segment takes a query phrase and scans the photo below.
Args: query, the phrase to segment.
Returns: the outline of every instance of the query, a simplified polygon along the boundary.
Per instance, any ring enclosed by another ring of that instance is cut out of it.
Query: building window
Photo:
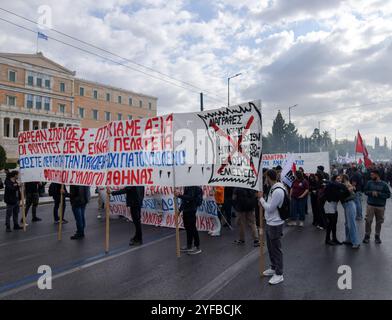
[[[121,104],[122,102],[122,97],[120,96],[118,96],[118,103]]]
[[[59,112],[64,114],[65,112],[65,104],[59,104]]]
[[[84,89],[85,88],[81,87],[79,89],[79,94],[80,96],[84,96]]]
[[[131,97],[129,97],[129,106],[132,106],[133,102]]]
[[[119,121],[122,120],[122,114],[120,113],[118,113],[118,119]]]
[[[150,101],[148,105],[149,105],[149,110],[153,109],[152,108],[152,103]]]
[[[8,80],[11,82],[16,82],[16,72],[13,70],[9,70],[8,75]]]
[[[65,83],[64,82],[60,82],[60,92],[65,92]]]
[[[38,87],[42,87],[42,78],[37,78],[36,80],[36,84]]]
[[[93,116],[93,120],[96,120],[97,122],[98,118],[98,110],[94,109],[92,110]]]
[[[50,89],[51,85],[50,87],[50,81],[51,80],[47,79],[45,81],[45,87],[48,89]]]
[[[132,120],[132,115],[128,115],[128,120]]]
[[[27,83],[29,86],[33,86],[34,84],[34,77],[30,75],[29,75],[27,79]]]
[[[16,97],[14,96],[7,96],[7,105],[10,106],[16,106]]]
[[[33,95],[28,94],[27,96],[27,100],[26,107],[30,109],[33,108]]]
[[[110,102],[110,97],[111,99],[110,94],[110,93],[106,93],[106,101]]]
[[[50,99],[49,97],[45,97],[44,100],[44,110],[49,111],[50,111]]]
[[[143,107],[143,103],[141,99],[139,102],[139,107],[142,108]]]
[[[109,112],[105,112],[105,119],[106,121],[110,121],[111,119],[111,113]]]
[[[80,107],[78,109],[79,117],[83,119],[84,117],[84,112],[85,112],[84,108]]]
[[[38,110],[42,109],[42,97],[38,96],[36,98],[36,103],[35,103],[37,111]]]
[[[98,99],[98,91],[97,90],[93,90],[93,95],[94,99]]]

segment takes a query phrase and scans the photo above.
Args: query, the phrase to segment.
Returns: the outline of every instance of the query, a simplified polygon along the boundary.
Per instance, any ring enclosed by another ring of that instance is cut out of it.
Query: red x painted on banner
[[[231,144],[233,148],[232,152],[228,155],[226,163],[223,163],[219,169],[217,173],[221,173],[226,166],[228,165],[231,160],[231,157],[237,152],[243,156],[248,161],[248,165],[249,165],[256,176],[258,176],[258,173],[254,165],[252,160],[248,157],[248,155],[243,152],[242,148],[242,144],[243,136],[246,135],[250,128],[250,127],[254,120],[254,116],[252,115],[248,120],[245,129],[236,142],[232,139],[232,137],[222,130],[216,123],[212,122],[211,121],[210,126],[214,129],[217,134],[227,139],[230,144]]]

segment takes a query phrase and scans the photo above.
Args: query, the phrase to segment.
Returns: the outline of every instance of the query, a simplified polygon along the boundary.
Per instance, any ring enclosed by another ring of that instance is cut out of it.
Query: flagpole
[[[39,40],[39,36],[37,32],[37,36],[36,47],[36,53],[38,53],[38,48]]]

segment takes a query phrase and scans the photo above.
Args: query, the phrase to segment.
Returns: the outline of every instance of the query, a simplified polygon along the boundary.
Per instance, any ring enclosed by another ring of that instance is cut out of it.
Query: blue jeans
[[[355,199],[356,213],[356,218],[361,220],[363,219],[362,208],[362,193],[360,192],[356,192],[355,197],[356,195]]]
[[[86,206],[82,206],[80,207],[72,207],[72,210],[75,218],[77,230],[76,234],[79,235],[84,236],[84,230],[86,225],[85,220],[85,210]]]
[[[345,228],[346,242],[350,242],[354,245],[358,245],[360,244],[358,231],[356,223],[356,206],[354,200],[352,200],[342,204],[344,208],[345,214]]]
[[[303,221],[305,220],[305,214],[307,199],[307,195],[306,197],[298,199],[294,198],[291,199],[291,219],[294,221],[298,220]]]

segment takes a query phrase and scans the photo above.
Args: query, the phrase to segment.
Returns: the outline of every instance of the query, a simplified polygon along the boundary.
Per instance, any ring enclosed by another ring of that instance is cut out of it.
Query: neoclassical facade
[[[65,126],[99,127],[110,121],[117,120],[148,117],[156,115],[157,109],[157,98],[150,96],[86,80],[76,78],[75,73],[47,58],[42,53],[30,54],[0,53],[0,144],[7,151],[7,162],[16,162],[17,157],[18,132],[23,131]]]

